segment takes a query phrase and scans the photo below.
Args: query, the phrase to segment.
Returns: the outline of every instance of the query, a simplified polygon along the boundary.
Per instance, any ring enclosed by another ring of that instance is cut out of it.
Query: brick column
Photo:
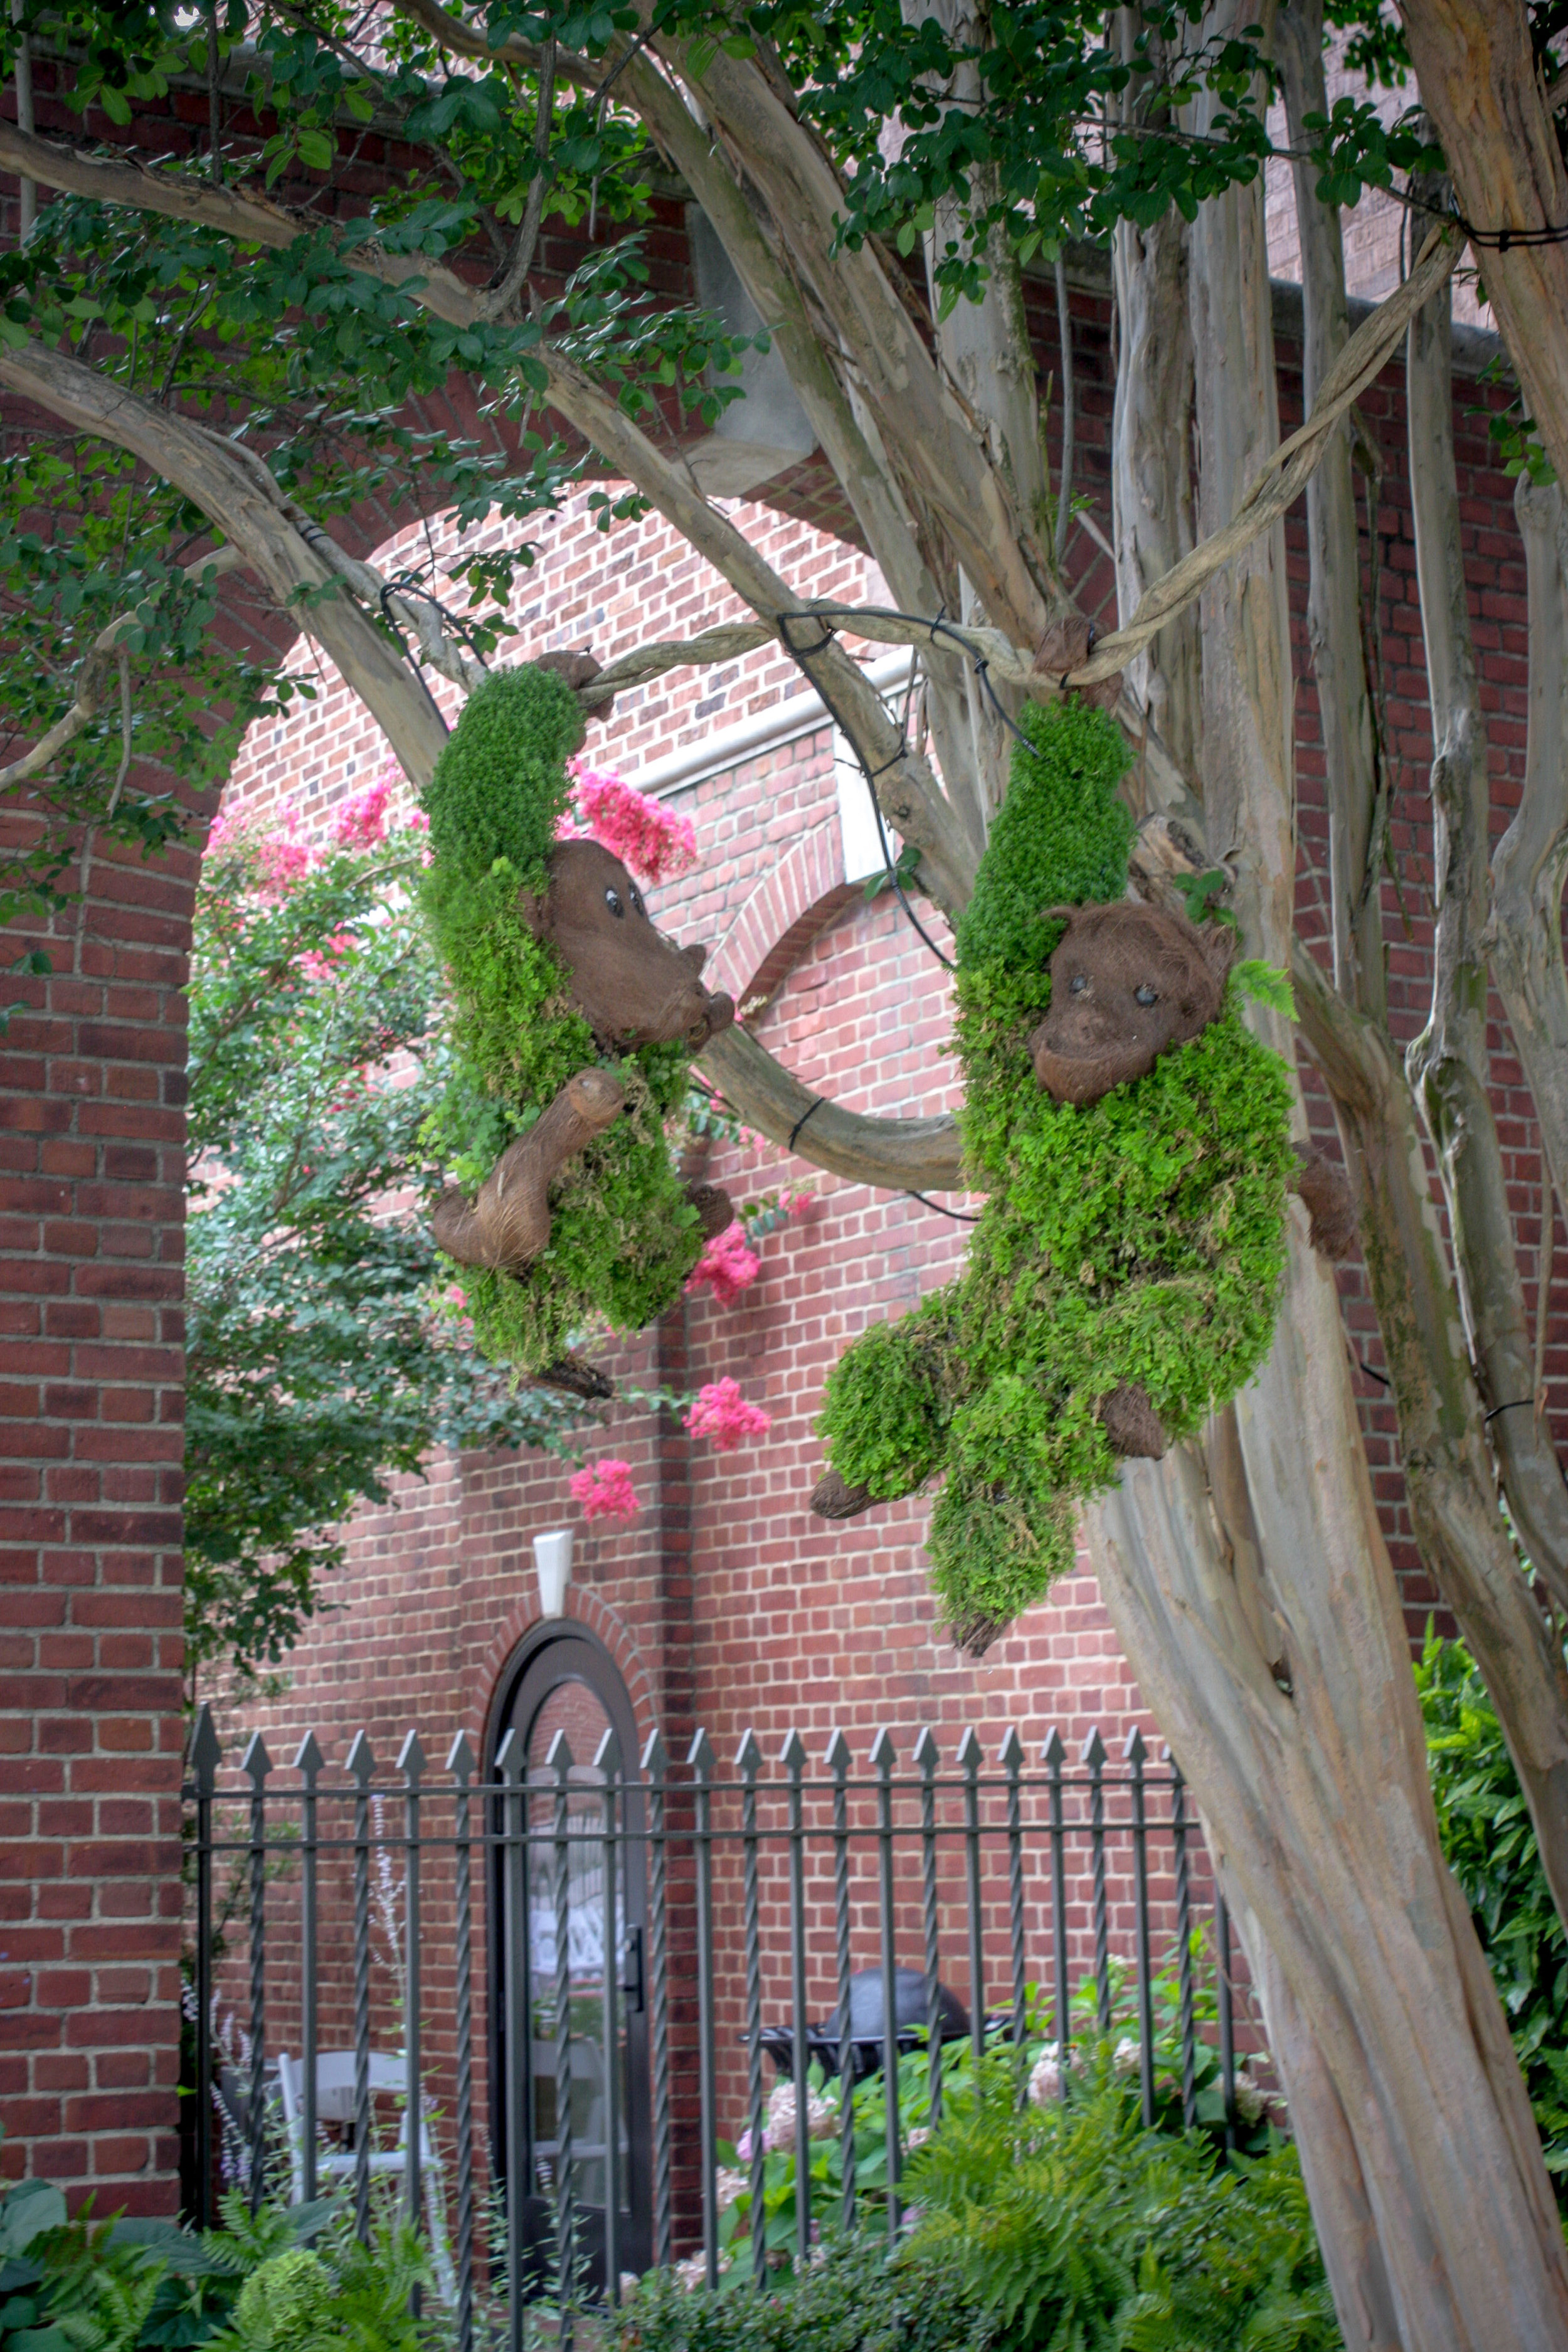
[[[180,2007],[181,1524],[184,982],[196,859],[181,852],[152,865],[100,845],[91,855],[88,898],[39,938],[14,926],[0,940],[7,961],[28,944],[47,950],[53,977],[0,983],[0,1003],[27,998],[0,1045],[0,2103],[5,2173],[35,2172],[108,2211],[171,2212],[178,2198],[175,2118]]]

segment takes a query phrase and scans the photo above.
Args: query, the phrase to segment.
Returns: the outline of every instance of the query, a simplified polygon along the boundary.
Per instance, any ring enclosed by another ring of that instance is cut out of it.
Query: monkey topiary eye
[[[1142,983],[1134,991],[1135,1000],[1141,1006],[1151,1007],[1158,1001],[1156,990],[1148,983]]]
[[[1073,976],[1069,982],[1069,992],[1076,994],[1083,992],[1088,988],[1088,977],[1080,973]]]
[[[634,885],[629,891],[630,903],[633,908],[638,915],[646,917],[646,909],[645,903],[638,889]]]
[[[625,909],[621,898],[616,888],[606,887],[605,893],[605,902],[612,914],[618,919],[624,919]]]

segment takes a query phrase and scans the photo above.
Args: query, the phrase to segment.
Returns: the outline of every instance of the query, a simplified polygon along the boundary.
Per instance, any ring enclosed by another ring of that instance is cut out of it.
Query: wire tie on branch
[[[1535,1402],[1534,1396],[1522,1399],[1510,1401],[1494,1408],[1484,1416],[1484,1426],[1489,1425],[1492,1421],[1503,1412],[1524,1406],[1528,1406],[1533,1409]]]
[[[814,1098],[792,1128],[787,1149],[793,1152],[800,1134],[816,1111],[822,1108],[827,1097],[820,1097]]]
[[[906,1188],[906,1196],[914,1198],[927,1207],[957,1222],[977,1223],[981,1221],[979,1216],[972,1213],[957,1212],[931,1199],[926,1194],[912,1188]]]

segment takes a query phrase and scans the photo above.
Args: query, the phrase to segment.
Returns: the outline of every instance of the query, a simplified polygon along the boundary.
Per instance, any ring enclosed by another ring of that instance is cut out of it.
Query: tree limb
[[[1436,751],[1432,768],[1436,908],[1431,1009],[1426,1027],[1408,1050],[1407,1065],[1436,1151],[1449,1213],[1459,1290],[1505,1493],[1521,1543],[1561,1605],[1568,1600],[1568,1491],[1550,1433],[1534,1414],[1533,1362],[1501,1152],[1489,1092],[1487,1040],[1489,782],[1479,677],[1470,631],[1453,438],[1448,302],[1446,287],[1412,320],[1407,384],[1417,571]]]
[[[1563,559],[1568,523],[1559,486],[1536,487],[1521,475],[1514,504],[1526,551],[1529,631],[1529,719],[1524,775],[1520,806],[1494,856],[1492,914],[1486,936],[1489,960],[1536,1108],[1552,1188],[1568,1203],[1568,982],[1562,940],[1562,902],[1568,864],[1568,577]],[[1543,1184],[1543,1218],[1552,1213]]]
[[[230,541],[279,606],[293,613],[323,647],[384,730],[411,779],[426,782],[446,735],[445,725],[425,686],[394,644],[346,593],[304,596],[333,586],[333,570],[288,513],[283,494],[254,454],[123,389],[67,355],[28,343],[0,348],[0,383],[30,399],[73,427],[127,449],[187,495]]]
[[[116,670],[123,638],[140,624],[136,613],[119,615],[100,632],[78,668],[75,699],[69,709],[28,751],[0,769],[0,793],[40,772],[102,712],[104,688]],[[185,578],[197,578],[210,571],[219,577],[237,567],[242,560],[235,548],[219,548],[183,567]]]
[[[703,1048],[699,1060],[742,1118],[773,1142],[849,1181],[897,1191],[956,1191],[966,1186],[958,1124],[951,1115],[909,1119],[879,1119],[849,1113],[804,1087],[738,1024]]]

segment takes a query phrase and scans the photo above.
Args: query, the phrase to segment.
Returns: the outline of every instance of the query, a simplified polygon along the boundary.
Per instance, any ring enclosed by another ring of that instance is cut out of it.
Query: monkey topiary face
[[[1037,1076],[1053,1101],[1088,1107],[1113,1087],[1146,1076],[1160,1055],[1199,1035],[1219,1015],[1236,935],[1226,927],[1213,924],[1202,932],[1184,918],[1150,906],[1124,902],[1050,910],[1068,926],[1050,961],[1051,1008],[1028,1042]]]
[[[576,840],[559,845],[550,856],[545,894],[520,893],[518,910],[534,936],[549,947],[569,977],[571,999],[598,1041],[623,1047],[683,1043],[693,1054],[733,1023],[735,1007],[727,993],[708,992],[700,979],[707,950],[699,945],[681,950],[653,927],[637,885],[621,860],[597,842]]]

